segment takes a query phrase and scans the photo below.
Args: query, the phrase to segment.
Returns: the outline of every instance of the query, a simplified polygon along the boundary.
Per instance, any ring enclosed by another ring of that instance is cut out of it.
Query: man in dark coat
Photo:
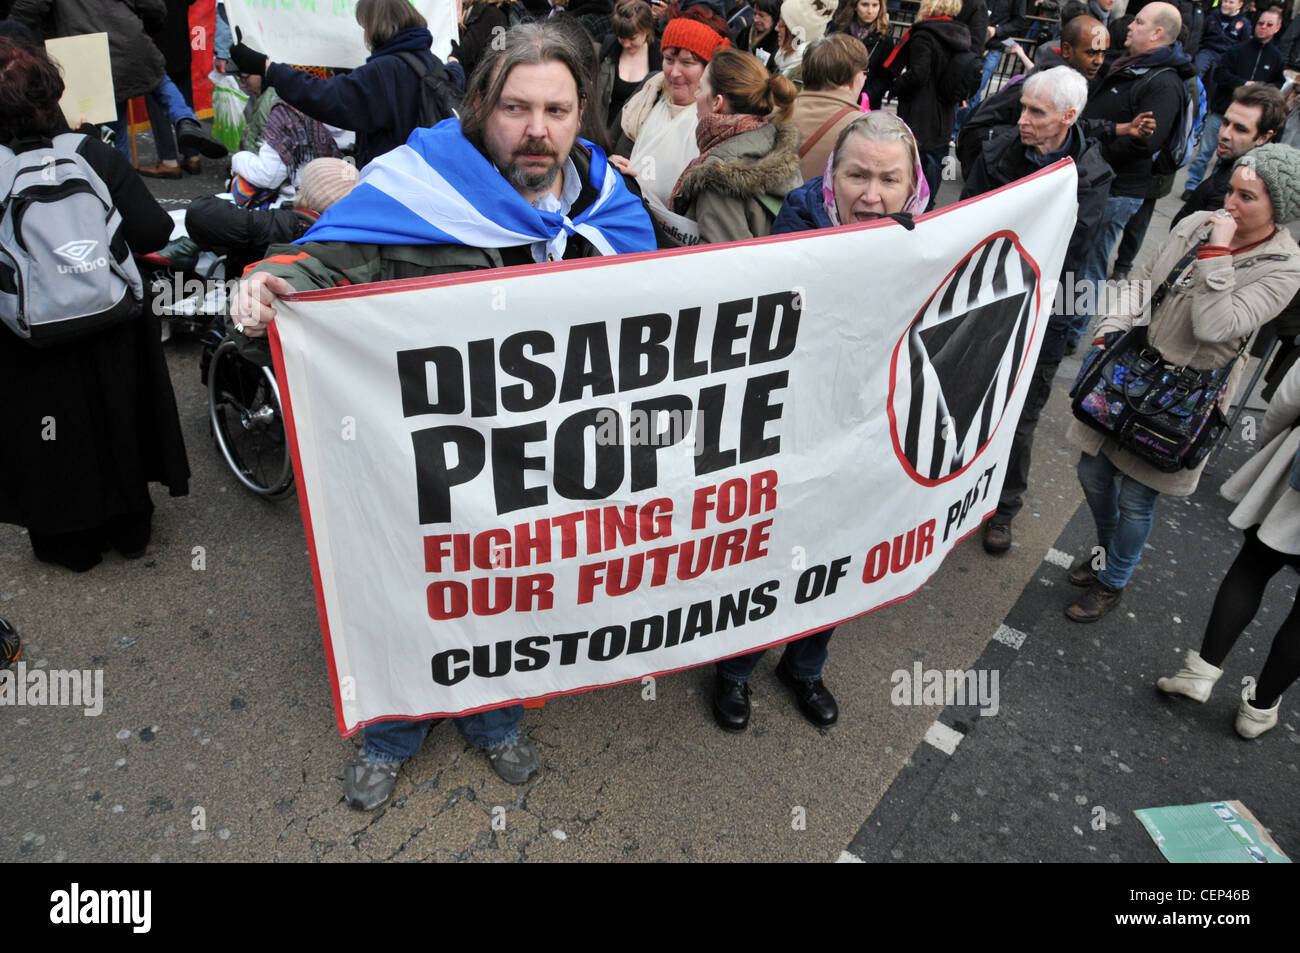
[[[1197,155],[1189,167],[1184,201],[1201,182],[1218,142],[1219,129],[1235,89],[1253,83],[1269,84],[1280,88],[1283,81],[1284,57],[1273,40],[1280,28],[1282,16],[1275,10],[1267,10],[1259,15],[1252,37],[1228,50],[1220,60],[1213,74],[1214,85]]]
[[[1269,141],[1285,124],[1287,112],[1282,94],[1271,85],[1257,84],[1239,87],[1234,91],[1233,100],[1227,107],[1217,137],[1217,162],[1213,170],[1186,199],[1184,205],[1171,222],[1171,228],[1183,218],[1195,212],[1222,208],[1232,170],[1237,159],[1252,149]]]
[[[1076,121],[1087,99],[1087,82],[1076,70],[1063,66],[1035,73],[1022,84],[1022,112],[1016,126],[999,126],[986,138],[961,195],[965,199],[1000,187],[1067,157],[1076,163],[1078,215],[1063,264],[1061,279],[1069,301],[1070,276],[1077,273],[1099,226],[1113,173],[1096,142],[1085,138]],[[1033,433],[1064,352],[1069,325],[1068,309],[1053,309],[1020,419],[1016,428],[1003,489],[996,511],[984,528],[984,548],[993,554],[1006,553],[1011,544],[1011,522],[1022,506],[1021,496],[1028,484]]]
[[[1040,56],[1039,67],[1028,75],[1065,64],[1080,73],[1088,83],[1090,94],[1096,85],[1109,43],[1109,35],[1098,19],[1082,14],[1069,20],[1063,29],[1059,46]],[[1016,123],[1021,113],[1020,101],[1024,83],[1012,83],[982,103],[964,124],[958,137],[956,153],[965,174],[969,175],[980,152],[980,144],[997,127]],[[1101,124],[1107,138],[1113,131]],[[1093,131],[1092,138],[1102,138],[1098,131]]]
[[[1141,113],[1152,112],[1155,122],[1154,133],[1148,137],[1130,136],[1113,138],[1103,144],[1103,154],[1115,175],[1096,239],[1085,260],[1083,279],[1099,283],[1106,278],[1111,252],[1129,220],[1141,208],[1150,187],[1153,157],[1167,146],[1186,101],[1185,81],[1195,75],[1193,64],[1177,42],[1182,25],[1179,10],[1169,3],[1158,2],[1145,5],[1130,25],[1125,43],[1129,54],[1116,61],[1083,112],[1083,119],[1129,122]],[[1076,345],[1092,315],[1084,308],[1074,317],[1068,346]]]

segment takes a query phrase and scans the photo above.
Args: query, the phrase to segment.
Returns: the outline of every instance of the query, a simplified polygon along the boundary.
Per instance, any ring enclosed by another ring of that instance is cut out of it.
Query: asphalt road
[[[99,717],[56,707],[0,709],[0,861],[290,860],[1101,860],[1160,861],[1131,810],[1231,796],[1243,799],[1293,855],[1300,850],[1300,821],[1293,796],[1300,751],[1298,695],[1283,702],[1282,726],[1253,743],[1242,742],[1230,730],[1239,676],[1256,671],[1278,620],[1293,596],[1293,576],[1269,595],[1268,614],[1244,636],[1218,694],[1206,707],[1169,702],[1151,687],[1199,638],[1213,592],[1238,539],[1213,491],[1248,450],[1238,440],[1187,502],[1162,503],[1147,555],[1122,609],[1089,629],[1065,621],[1063,570],[1047,560],[1089,545],[1089,526],[1064,435],[1068,414],[1064,393],[1078,365],[1066,361],[1037,436],[1033,482],[1011,552],[995,560],[968,538],[915,597],[840,628],[825,676],[843,708],[839,725],[822,733],[804,722],[773,675],[774,652],[754,675],[754,718],[746,735],[723,735],[708,713],[711,667],[660,678],[653,702],[632,685],[557,699],[527,713],[522,727],[540,748],[545,770],[525,787],[510,787],[447,725],[436,726],[420,753],[403,768],[392,803],[370,815],[342,803],[342,770],[356,748],[336,732],[297,499],[267,504],[241,489],[210,442],[195,340],[177,339],[166,345],[193,473],[190,495],[172,499],[157,491],[154,538],[144,559],[128,563],[114,554],[86,575],[36,563],[22,529],[0,525],[0,612],[22,629],[29,666],[103,669],[106,701]],[[997,715],[892,702],[891,674],[924,669],[983,669],[1001,676]],[[217,183],[212,171],[201,178],[154,184],[173,208]],[[1166,199],[1151,228],[1150,251],[1177,203]],[[1097,804],[1105,808],[1106,830],[1089,825]]]

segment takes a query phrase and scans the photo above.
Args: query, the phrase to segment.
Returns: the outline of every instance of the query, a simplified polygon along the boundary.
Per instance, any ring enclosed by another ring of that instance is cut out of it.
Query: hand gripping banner
[[[935,573],[945,555],[995,509],[1012,437],[1049,314],[1075,215],[1075,167],[1066,161],[995,193],[931,214],[910,231],[891,221],[728,244],[294,294],[282,303],[272,332],[340,730],[346,735],[376,719],[462,713],[674,671],[788,641],[908,597]]]

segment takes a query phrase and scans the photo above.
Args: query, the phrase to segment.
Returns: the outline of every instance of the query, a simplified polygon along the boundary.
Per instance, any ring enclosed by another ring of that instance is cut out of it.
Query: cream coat
[[[1279,228],[1271,239],[1245,253],[1195,261],[1170,290],[1158,313],[1150,320],[1149,341],[1169,361],[1199,369],[1223,367],[1232,360],[1243,340],[1282,311],[1300,287],[1300,248],[1285,228]],[[1118,296],[1117,306],[1099,322],[1093,335],[1126,330],[1147,320],[1141,313],[1149,296],[1188,250],[1206,240],[1210,211],[1191,215],[1179,223],[1153,260],[1133,273],[1127,292]],[[1204,463],[1196,469],[1164,473],[1118,447],[1115,442],[1075,420],[1067,437],[1086,454],[1103,453],[1121,472],[1161,493],[1185,497],[1195,491]],[[1232,375],[1225,404],[1229,403],[1238,383],[1240,365]]]
[[[1258,435],[1262,448],[1223,485],[1221,492],[1224,497],[1238,505],[1228,519],[1232,525],[1243,530],[1258,525],[1260,542],[1279,552],[1300,555],[1300,493],[1290,488],[1289,477],[1296,452],[1300,447],[1300,427],[1295,426],[1300,416],[1300,363],[1294,365],[1281,382],[1270,403]]]

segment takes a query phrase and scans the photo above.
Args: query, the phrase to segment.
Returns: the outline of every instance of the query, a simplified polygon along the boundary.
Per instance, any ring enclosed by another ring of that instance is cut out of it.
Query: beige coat
[[[1260,449],[1222,486],[1221,493],[1226,499],[1239,504],[1229,517],[1231,525],[1244,530],[1257,525],[1259,540],[1276,551],[1293,555],[1300,554],[1300,493],[1290,488],[1289,479],[1296,452],[1300,447],[1300,427],[1295,426],[1300,416],[1300,362],[1293,366],[1280,383],[1271,401],[1258,434]]]
[[[798,95],[794,107],[793,122],[799,134],[798,140],[800,148],[829,120],[846,106],[853,108],[835,122],[800,160],[801,173],[804,181],[823,175],[831,151],[841,131],[860,114],[858,105],[839,91],[815,92],[805,90]]]
[[[1245,253],[1194,261],[1185,275],[1171,288],[1158,312],[1150,321],[1149,342],[1169,361],[1199,369],[1221,368],[1232,360],[1243,340],[1282,311],[1300,287],[1300,248],[1285,228],[1279,228],[1271,239]],[[1189,216],[1178,225],[1152,261],[1135,271],[1126,293],[1118,296],[1117,306],[1098,323],[1094,335],[1126,330],[1147,320],[1140,316],[1151,290],[1158,286],[1187,251],[1204,241],[1210,211]],[[1103,453],[1121,472],[1159,492],[1184,497],[1195,492],[1203,465],[1166,474],[1118,447],[1115,442],[1075,420],[1067,437],[1087,454]],[[1225,403],[1229,403],[1239,380],[1239,366],[1231,377]]]

